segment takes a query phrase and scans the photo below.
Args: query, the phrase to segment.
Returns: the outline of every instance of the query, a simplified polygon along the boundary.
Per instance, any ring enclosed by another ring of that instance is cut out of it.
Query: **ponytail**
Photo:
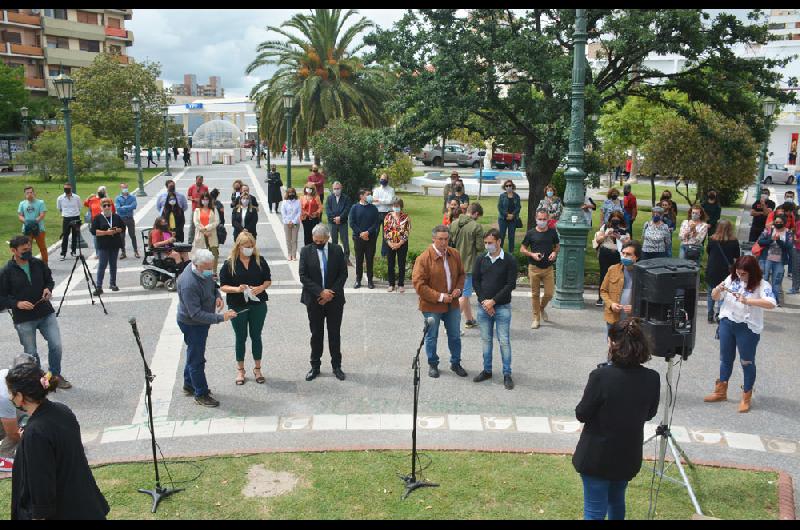
[[[49,393],[56,391],[58,384],[57,378],[52,376],[50,372],[45,373],[39,366],[32,362],[26,362],[13,367],[8,372],[6,376],[6,383],[12,395],[16,393],[22,393],[26,400],[39,403],[44,400]]]
[[[611,342],[609,349],[609,356],[612,363],[620,366],[629,367],[643,364],[651,359],[651,348],[649,342],[642,329],[640,317],[632,317],[614,323],[609,330],[609,338]]]

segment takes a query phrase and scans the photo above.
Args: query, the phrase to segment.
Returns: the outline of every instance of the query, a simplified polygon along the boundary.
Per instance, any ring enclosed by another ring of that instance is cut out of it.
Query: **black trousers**
[[[79,226],[74,227],[74,231],[70,224],[72,222],[76,220],[80,221],[80,216],[62,217],[62,232],[61,255],[65,257],[67,250],[69,237],[72,236],[72,241],[71,250],[73,254],[76,253],[79,236]]]
[[[601,286],[610,266],[620,263],[621,260],[618,252],[601,246],[599,249],[598,257],[600,269],[600,284]],[[598,299],[601,297],[598,293]]]
[[[314,303],[306,305],[311,335],[310,343],[311,349],[310,365],[314,368],[319,369],[321,365],[321,359],[323,351],[325,321],[327,321],[328,339],[328,344],[332,368],[340,368],[342,359],[340,330],[343,312],[343,303],[330,302],[324,305]]]
[[[387,246],[388,276],[389,285],[393,287],[395,286],[395,262],[396,260],[399,271],[399,275],[397,277],[397,286],[404,286],[406,263],[406,259],[408,251],[408,243],[404,243],[399,249],[395,250],[392,249]]]
[[[366,270],[368,283],[373,281],[373,268],[376,246],[377,236],[373,237],[366,241],[354,234],[354,248],[356,260],[355,266],[356,272],[356,281],[361,282],[363,271],[363,262],[366,257]]]
[[[304,237],[304,245],[308,245],[313,242],[312,233],[314,227],[320,222],[320,218],[318,216],[317,218],[302,220],[301,222],[303,227]]]

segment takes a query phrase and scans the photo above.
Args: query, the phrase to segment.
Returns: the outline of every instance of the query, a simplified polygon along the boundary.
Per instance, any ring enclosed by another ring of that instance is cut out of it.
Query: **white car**
[[[785,166],[769,163],[765,169],[765,175],[763,181],[764,184],[792,184],[794,181],[794,174],[788,170]]]

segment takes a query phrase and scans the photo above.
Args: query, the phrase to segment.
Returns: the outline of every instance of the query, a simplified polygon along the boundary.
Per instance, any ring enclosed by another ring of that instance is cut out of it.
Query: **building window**
[[[114,28],[121,29],[121,22],[118,18],[108,17],[108,27]]]
[[[768,25],[768,29],[771,30],[778,30],[785,29],[786,25],[785,23],[772,23]]]
[[[45,9],[44,12],[45,17],[49,17],[63,20],[67,20],[67,9]]]
[[[48,68],[48,75],[51,77],[56,77],[62,73],[62,72],[66,75],[70,75],[71,71],[71,68],[67,66],[63,66],[63,68],[60,66],[56,66],[50,65]]]
[[[15,44],[22,44],[21,33],[8,31],[6,30],[1,33],[3,41],[8,43]]]
[[[92,13],[78,10],[77,13],[77,18],[78,22],[83,23],[97,25],[98,23],[98,18],[96,13]]]
[[[100,43],[99,41],[79,39],[79,48],[81,51],[92,52],[100,52]]]
[[[47,48],[57,48],[68,49],[69,47],[68,39],[64,37],[47,36]]]
[[[120,55],[122,54],[122,50],[121,46],[115,45],[109,45],[108,48],[108,52],[111,54],[115,54]]]

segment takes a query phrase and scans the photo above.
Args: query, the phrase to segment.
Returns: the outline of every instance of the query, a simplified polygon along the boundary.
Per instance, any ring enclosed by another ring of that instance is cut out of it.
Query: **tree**
[[[363,127],[357,117],[331,120],[326,127],[311,138],[310,143],[315,152],[324,162],[324,170],[329,181],[337,180],[341,182],[344,192],[352,198],[358,197],[358,191],[362,188],[372,188],[376,180],[375,170],[384,158],[384,133],[380,130]]]
[[[160,64],[156,62],[121,64],[114,55],[103,53],[97,55],[92,64],[74,72],[74,94],[75,100],[71,105],[73,112],[73,123],[87,125],[97,137],[110,139],[120,158],[124,150],[134,145],[135,133],[135,119],[131,104],[133,97],[138,97],[141,103],[141,137],[142,147],[161,145],[163,141],[163,120],[161,107],[173,102],[174,98],[159,88],[156,82],[161,72]]]
[[[266,30],[276,32],[286,38],[286,42],[275,40],[264,41],[257,48],[258,55],[247,67],[246,74],[250,74],[262,66],[275,65],[279,67],[272,77],[257,84],[251,91],[250,96],[260,106],[262,135],[267,139],[270,149],[279,150],[285,139],[285,113],[281,96],[288,91],[294,95],[293,122],[293,146],[298,149],[307,148],[310,137],[325,127],[332,120],[339,118],[357,117],[362,125],[373,127],[385,126],[387,122],[383,109],[385,79],[381,67],[374,65],[367,68],[356,54],[364,45],[352,46],[355,39],[374,24],[363,17],[345,30],[345,23],[359,12],[354,10],[328,9],[316,9],[307,14],[296,14],[279,27],[268,26]],[[289,28],[300,32],[299,36],[288,32]]]
[[[15,132],[21,130],[21,119],[20,108],[27,106],[29,98],[24,82],[24,72],[22,67],[11,67],[0,61],[0,132]]]
[[[572,54],[575,11],[568,9],[531,9],[520,16],[507,9],[471,9],[463,16],[454,9],[408,11],[390,30],[379,30],[367,41],[376,45],[375,58],[405,75],[404,83],[413,84],[413,72],[445,54],[452,70],[437,89],[447,98],[483,119],[484,136],[516,135],[523,141],[531,202],[541,200],[544,188],[567,151],[570,120]],[[789,59],[741,58],[730,51],[734,46],[765,44],[770,38],[762,11],[752,11],[749,24],[723,12],[712,19],[700,9],[589,9],[587,26],[590,42],[598,43],[601,63],[586,72],[586,115],[590,115],[612,100],[622,101],[632,94],[674,109],[690,121],[696,120],[694,106],[678,106],[665,95],[673,90],[686,94],[688,101],[706,103],[714,110],[748,127],[760,142],[767,135],[758,99],[768,95],[783,103],[793,102],[796,97],[775,87],[780,75],[771,69],[785,65]],[[685,59],[685,69],[671,75],[645,66],[642,61],[652,53],[662,55],[675,54]],[[394,93],[400,108],[415,109],[416,91],[408,89]],[[436,47],[438,37],[431,28],[447,28],[448,45]],[[534,209],[529,209],[528,226],[532,226]]]

